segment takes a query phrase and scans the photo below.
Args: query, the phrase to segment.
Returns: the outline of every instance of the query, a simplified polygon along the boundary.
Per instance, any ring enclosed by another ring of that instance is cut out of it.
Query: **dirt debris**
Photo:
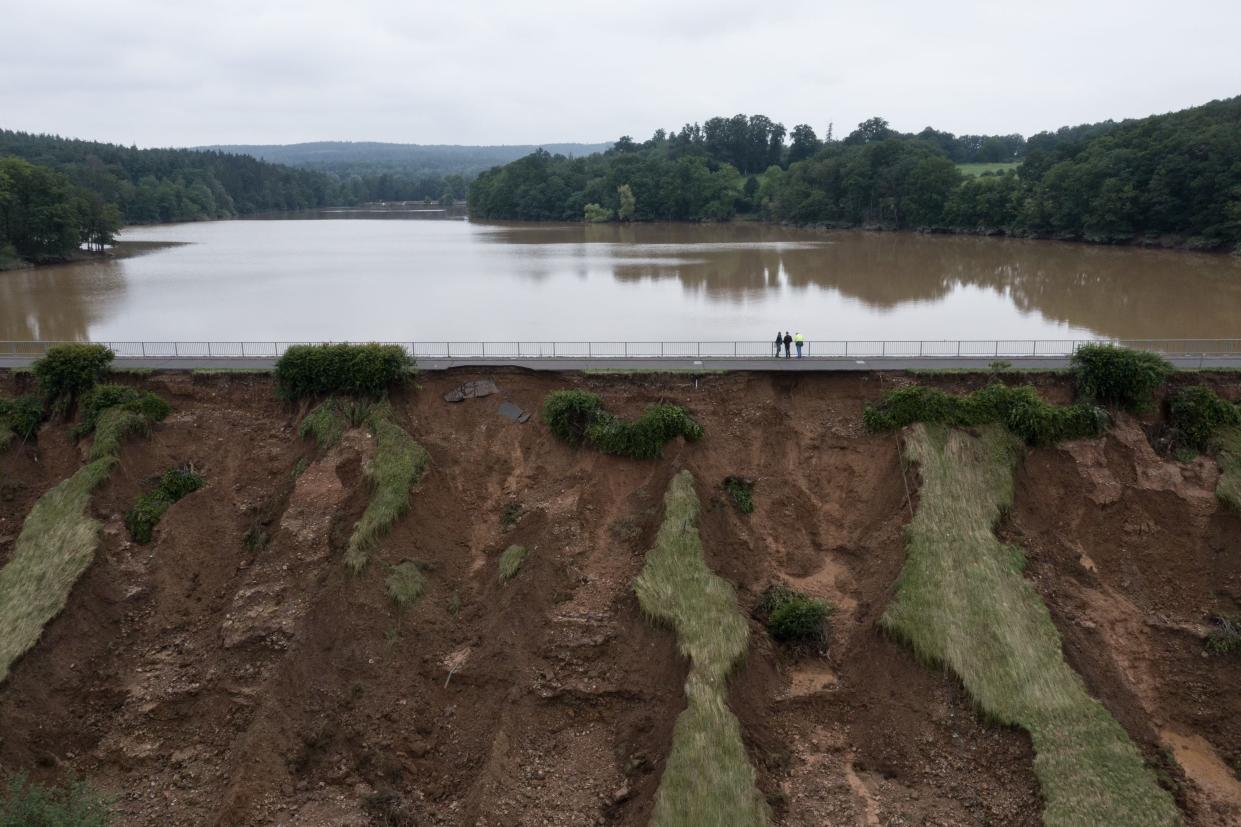
[[[910,505],[894,438],[861,431],[860,409],[898,382],[931,381],[961,391],[985,378],[857,375],[593,376],[461,370],[420,376],[421,389],[394,396],[396,415],[433,458],[411,505],[360,577],[344,570],[341,552],[368,494],[361,469],[374,446],[357,430],[321,457],[295,436],[296,410],[277,401],[267,377],[164,375],[135,379],[168,396],[177,411],[144,442],[126,446],[119,469],[92,502],[104,529],[103,549],[62,613],[0,691],[0,776],[22,770],[47,783],[74,771],[117,796],[121,824],[364,825],[389,816],[429,825],[645,825],[683,695],[684,667],[671,633],[644,620],[630,587],[658,526],[661,496],[674,472],[688,467],[702,483],[702,536],[711,569],[734,583],[747,613],[777,580],[833,604],[828,652],[796,654],[774,647],[755,621],[748,661],[732,679],[729,699],[779,824],[1037,824],[1041,807],[1028,737],[983,721],[955,679],[920,663],[876,626],[904,559],[903,531]],[[1030,557],[1028,574],[1050,606],[1071,663],[1172,783],[1190,824],[1235,824],[1230,796],[1241,762],[1241,664],[1203,655],[1200,637],[1210,614],[1241,608],[1241,520],[1216,507],[1210,462],[1174,463],[1150,452],[1139,422],[1124,419],[1102,440],[1030,452],[1019,471],[1016,506],[1003,532]],[[661,462],[637,462],[564,447],[542,427],[513,428],[496,416],[495,404],[444,405],[443,395],[493,376],[516,407],[536,411],[547,391],[574,385],[600,394],[610,410],[627,417],[660,400],[686,405],[708,434],[697,446],[670,443]],[[31,503],[80,463],[64,425],[47,425],[38,442],[0,454],[0,563]],[[187,461],[204,470],[212,485],[170,509],[152,546],[130,544],[120,519],[150,475]],[[415,560],[429,581],[423,601],[402,612],[383,593],[388,565]],[[741,516],[710,483],[733,473],[755,480],[754,513]],[[501,588],[494,566],[510,544],[538,546],[519,576]],[[1037,377],[1040,389],[1059,402],[1070,396],[1064,379]],[[269,544],[252,550],[246,532],[266,518]],[[503,520],[511,504],[520,502],[520,519]],[[318,456],[293,481],[300,458]]]

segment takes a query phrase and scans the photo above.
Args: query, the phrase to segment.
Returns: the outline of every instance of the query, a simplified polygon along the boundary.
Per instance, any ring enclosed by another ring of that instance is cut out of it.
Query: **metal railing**
[[[816,359],[913,358],[990,358],[995,359],[1068,357],[1084,344],[1108,343],[1175,356],[1241,356],[1241,339],[1065,339],[1057,340],[817,340],[805,342],[803,355]],[[423,359],[613,359],[636,358],[760,358],[776,356],[774,341],[640,341],[628,342],[552,341],[460,342],[387,342],[401,347],[413,357]],[[101,341],[121,358],[197,359],[278,358],[291,346],[320,343],[314,342],[269,342]],[[0,356],[40,356],[59,341],[13,341],[0,343]]]

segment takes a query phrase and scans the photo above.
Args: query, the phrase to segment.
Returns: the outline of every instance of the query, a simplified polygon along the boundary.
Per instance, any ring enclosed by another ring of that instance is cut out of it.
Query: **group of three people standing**
[[[787,330],[782,334],[778,331],[775,340],[775,356],[779,358],[781,351],[781,347],[783,347],[784,358],[789,358],[790,354],[790,346],[795,344],[798,358],[803,358],[803,347],[805,343],[805,337],[799,332],[791,335]]]

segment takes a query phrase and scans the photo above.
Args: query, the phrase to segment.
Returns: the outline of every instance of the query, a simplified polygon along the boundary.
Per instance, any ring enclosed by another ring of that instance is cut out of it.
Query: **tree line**
[[[482,171],[523,157],[539,147],[531,145],[462,146],[458,145],[426,145],[371,142],[313,142],[287,145],[224,145],[201,148],[251,156],[267,161],[325,173],[339,181],[344,203],[359,203],[365,201],[443,201],[465,199],[469,181]],[[543,145],[550,153],[578,156],[601,152],[610,147],[611,143],[597,144],[562,143]]]
[[[244,155],[211,150],[147,149],[4,130],[0,130],[0,267],[23,261],[39,262],[64,259],[84,248],[103,249],[122,225],[233,218],[257,213],[349,205],[378,201],[454,201],[466,196],[467,180],[463,175],[417,175],[391,171],[343,174],[294,168]]]
[[[726,221],[739,214],[795,224],[1017,235],[1120,243],[1166,243],[1206,249],[1241,247],[1241,108],[1241,96],[1151,118],[1068,127],[1031,136],[956,136],[929,128],[917,133],[896,133],[881,117],[865,121],[843,139],[819,138],[810,126],[798,125],[791,131],[761,115],[718,118],[671,133],[661,130],[641,144],[625,136],[604,154],[572,159],[541,151],[478,176],[469,189],[470,211],[475,217],[540,220],[653,220]],[[957,164],[981,161],[1020,161],[1014,171],[964,175]]]

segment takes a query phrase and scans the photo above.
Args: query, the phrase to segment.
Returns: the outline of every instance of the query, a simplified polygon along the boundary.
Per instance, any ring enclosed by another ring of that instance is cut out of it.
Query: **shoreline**
[[[113,246],[101,252],[90,252],[84,251],[70,256],[33,262],[17,259],[10,265],[0,261],[0,273],[6,273],[96,262],[137,257],[164,249],[186,245],[192,242],[168,241],[118,241]],[[134,226],[158,226],[156,225],[130,225]],[[196,222],[179,222],[183,223],[198,223]]]

